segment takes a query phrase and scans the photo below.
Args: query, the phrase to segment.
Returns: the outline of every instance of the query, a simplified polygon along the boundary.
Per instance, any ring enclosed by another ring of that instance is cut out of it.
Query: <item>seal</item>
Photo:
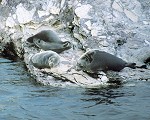
[[[60,53],[64,51],[65,50],[67,50],[71,48],[72,46],[71,42],[67,41],[64,42],[60,40],[60,39],[56,33],[54,31],[50,30],[44,30],[32,36],[27,39],[28,42],[33,43],[39,48],[43,49],[44,50],[52,50],[58,53]]]
[[[28,42],[33,43],[33,38],[36,38],[42,40],[46,42],[60,42],[61,41],[57,34],[53,31],[51,30],[42,30],[42,31],[32,36],[27,39]]]
[[[48,51],[44,51],[33,55],[30,59],[30,63],[35,67],[39,69],[50,68],[57,66],[60,62],[60,56],[55,52],[50,50]]]
[[[60,53],[71,48],[72,44],[68,41],[62,42],[46,42],[40,39],[34,38],[33,39],[33,43],[38,47],[41,49],[46,50],[50,50],[54,51],[58,53]]]
[[[76,66],[75,64],[75,69],[78,71],[82,70],[88,73],[97,73],[101,71],[106,72],[110,70],[114,71],[118,71],[118,72],[125,68],[125,67],[129,67],[135,69],[136,67],[136,63],[128,63],[120,58],[117,57],[113,55],[103,51],[93,49],[91,50],[90,50],[84,53],[77,61]]]

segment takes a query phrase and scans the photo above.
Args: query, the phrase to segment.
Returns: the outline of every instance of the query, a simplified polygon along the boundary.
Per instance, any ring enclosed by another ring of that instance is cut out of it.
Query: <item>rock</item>
[[[89,12],[92,7],[91,5],[87,4],[88,5],[83,5],[79,7],[78,6],[75,10],[75,14],[79,17],[82,18],[91,19],[91,16],[88,15]]]
[[[94,38],[94,36],[98,36],[98,30],[94,29],[92,31],[91,29],[91,34]]]
[[[46,16],[50,14],[49,12],[45,11],[38,11],[38,14],[40,18],[44,16]]]
[[[121,5],[115,1],[114,1],[112,5],[112,9],[113,8],[118,11],[121,12],[123,12],[123,9]]]
[[[53,15],[58,14],[59,14],[60,10],[61,9],[54,6],[52,7],[51,7],[49,11],[51,12],[49,13],[55,14]]]
[[[61,4],[53,0],[52,1],[47,1],[47,4],[45,6],[43,5],[43,7],[44,9],[43,10],[45,10],[47,12],[51,13],[52,14],[56,15],[59,14],[60,11],[60,8],[58,7]],[[44,8],[45,7],[45,8]]]
[[[85,23],[87,26],[88,30],[91,30],[92,26],[91,21],[89,20],[86,22]]]
[[[0,4],[4,5],[8,2],[5,0],[1,0],[0,3]]]
[[[26,10],[21,2],[18,6],[17,4],[16,11],[16,13],[18,21],[20,24],[24,24],[29,22],[33,20],[33,16],[35,12],[36,9],[34,8],[30,11]]]
[[[143,24],[148,25],[150,24],[150,21],[143,21]]]
[[[15,23],[17,22],[15,22],[13,17],[8,17],[6,21],[6,26],[9,27],[13,27],[18,24]]]
[[[138,16],[132,12],[127,9],[124,9],[124,12],[127,17],[134,22],[138,22]]]

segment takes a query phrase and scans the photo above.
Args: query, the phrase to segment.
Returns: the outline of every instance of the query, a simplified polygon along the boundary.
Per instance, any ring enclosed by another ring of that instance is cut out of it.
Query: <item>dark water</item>
[[[150,82],[146,81],[141,81],[131,80],[121,86],[117,87],[112,87],[97,89],[73,88],[61,88],[49,86],[43,86],[36,83],[30,76],[23,67],[23,64],[19,62],[12,62],[6,59],[0,58],[0,120],[150,120]]]

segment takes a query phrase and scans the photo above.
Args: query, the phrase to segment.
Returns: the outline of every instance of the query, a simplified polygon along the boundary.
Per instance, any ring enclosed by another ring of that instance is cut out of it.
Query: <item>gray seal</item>
[[[27,39],[28,42],[33,43],[33,38],[41,39],[42,40],[46,42],[60,42],[61,41],[57,34],[53,31],[51,30],[42,30],[42,31],[32,36]]]
[[[33,43],[39,48],[40,48],[44,50],[52,50],[58,53],[60,53],[64,51],[65,50],[67,50],[71,48],[72,47],[72,43],[68,41],[64,41],[66,42],[61,41],[57,34],[55,32],[51,30],[44,30],[32,36],[27,39],[28,42]]]
[[[109,70],[116,71],[120,71],[126,67],[129,67],[135,69],[136,67],[136,63],[128,63],[120,58],[117,57],[113,55],[103,51],[97,50],[90,50],[85,53],[79,58],[75,67],[75,69],[79,71],[82,70],[89,73],[98,73],[100,71],[107,72]]]
[[[60,62],[60,57],[56,52],[49,50],[50,51],[45,51],[38,53],[34,55],[30,58],[30,63],[35,67],[39,69],[47,68],[51,68],[57,66]]]
[[[33,41],[36,46],[44,50],[50,50],[54,51],[58,53],[60,53],[71,48],[72,45],[71,44],[69,41],[61,42],[57,43],[59,42],[46,42],[42,40],[35,38],[34,37]]]

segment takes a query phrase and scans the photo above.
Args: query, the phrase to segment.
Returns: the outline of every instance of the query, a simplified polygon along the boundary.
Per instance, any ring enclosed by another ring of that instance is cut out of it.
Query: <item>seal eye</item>
[[[64,48],[69,47],[70,47],[70,43],[71,42],[68,41],[64,42],[63,46]]]
[[[83,68],[84,66],[83,65],[78,63],[78,67]]]
[[[39,40],[38,38],[37,43],[41,43],[40,38]]]
[[[90,62],[89,58],[86,54],[82,59],[86,60],[84,61],[89,61]]]

